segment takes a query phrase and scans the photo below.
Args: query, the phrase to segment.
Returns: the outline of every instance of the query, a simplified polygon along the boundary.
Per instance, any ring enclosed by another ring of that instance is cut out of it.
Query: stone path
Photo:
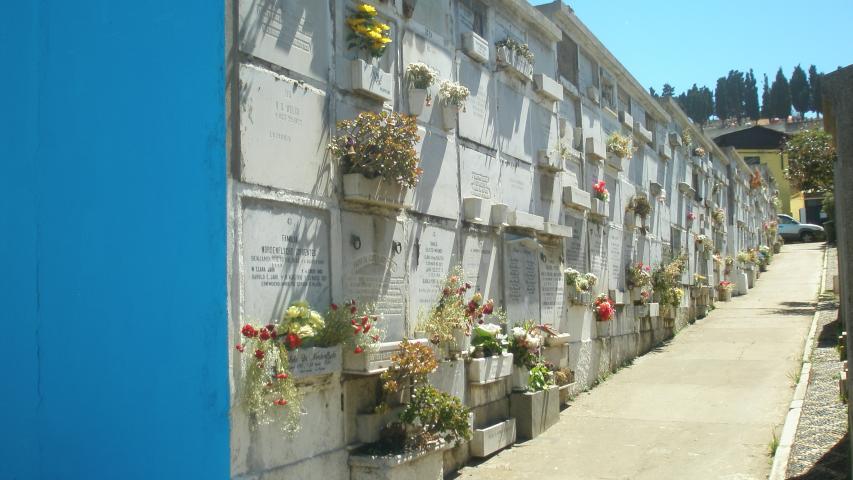
[[[839,400],[838,380],[842,367],[836,347],[840,331],[836,305],[831,296],[819,303],[816,330],[817,340],[811,355],[811,373],[802,411],[788,464],[787,478],[800,479],[848,479],[849,465],[847,426],[847,406]],[[827,250],[827,271],[825,289],[832,289],[832,277],[837,271],[836,249]]]
[[[814,310],[823,258],[822,244],[788,244],[748,295],[723,304],[704,319],[682,331],[669,343],[642,357],[593,390],[578,397],[562,412],[560,422],[540,437],[504,451],[475,466],[462,469],[457,477],[476,479],[726,479],[730,480],[765,479],[770,471],[769,445],[785,418]]]

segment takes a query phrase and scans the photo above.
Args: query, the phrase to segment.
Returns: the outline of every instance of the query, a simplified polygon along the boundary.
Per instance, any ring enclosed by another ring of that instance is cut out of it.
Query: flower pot
[[[534,392],[513,392],[510,397],[510,415],[516,419],[517,436],[521,439],[528,440],[538,436],[556,423],[559,418],[560,392],[558,386],[552,386],[542,391]]]
[[[378,374],[386,370],[391,363],[391,357],[399,348],[400,342],[384,342],[379,344],[373,349],[368,349],[361,353],[357,354],[352,350],[348,349],[343,353],[343,371],[348,374],[365,375],[371,375]],[[410,340],[410,343],[421,343],[429,346],[427,339],[417,339],[415,340]]]
[[[372,443],[378,441],[380,437],[381,430],[390,423],[397,420],[402,408],[392,408],[380,413],[375,413],[356,414],[356,432],[358,440],[363,443]]]
[[[630,291],[632,303],[637,304],[643,302],[643,298],[642,294],[643,290],[640,288],[632,288]]]
[[[486,457],[516,442],[516,421],[513,417],[507,420],[482,429],[474,429],[470,446],[471,456],[479,458]]]
[[[572,305],[581,305],[585,306],[590,304],[592,301],[591,294],[587,291],[578,291],[575,289],[570,287],[566,289],[569,300]]]
[[[513,391],[527,391],[529,388],[529,370],[526,368],[513,365],[511,376],[511,387]]]
[[[408,91],[409,113],[414,116],[420,116],[426,103],[426,99],[428,95],[428,90],[426,89],[410,88]]]
[[[288,358],[290,373],[293,378],[300,378],[325,375],[341,371],[342,365],[342,347],[339,345],[333,347],[323,348],[318,347],[300,348],[296,350],[288,352]]]
[[[606,218],[608,215],[608,202],[606,201],[595,198],[594,197],[591,201],[590,215],[601,218]]]
[[[608,320],[609,321],[601,321],[595,320],[596,327],[597,337],[602,338],[607,337],[611,335],[611,325],[612,321]]]
[[[724,302],[728,302],[731,301],[732,295],[732,290],[730,289],[719,289],[718,292],[720,301]]]
[[[352,82],[352,90],[359,93],[377,100],[385,101],[389,101],[393,99],[393,79],[391,75],[383,70],[378,66],[361,59],[352,60],[351,66]]]
[[[448,347],[448,350],[452,353],[467,353],[470,349],[471,343],[471,339],[470,334],[467,334],[466,330],[462,329],[453,329],[453,339],[451,343]]]
[[[444,129],[448,131],[456,128],[457,121],[460,109],[460,107],[454,105],[444,104],[442,106],[442,115],[443,125]]]
[[[444,474],[443,465],[443,453],[449,446],[443,445],[440,447],[425,451],[396,455],[365,455],[351,454],[348,461],[350,469],[349,480],[401,480],[424,479],[442,479]]]
[[[404,188],[395,182],[379,177],[370,179],[361,174],[355,173],[343,174],[344,199],[348,201],[388,207],[399,209],[407,207],[406,198],[408,190]]]
[[[506,353],[502,355],[482,358],[470,358],[467,368],[467,377],[470,382],[478,384],[483,384],[493,382],[497,380],[511,375],[513,366],[513,354]]]
[[[469,222],[484,225],[489,225],[491,208],[491,201],[477,197],[465,197],[463,200],[463,218]]]

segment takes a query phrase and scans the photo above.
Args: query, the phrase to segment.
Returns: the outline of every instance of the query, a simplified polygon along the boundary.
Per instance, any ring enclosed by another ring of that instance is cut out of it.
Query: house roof
[[[753,126],[751,127],[718,136],[713,140],[720,146],[731,146],[737,149],[777,149],[781,148],[784,140],[791,135],[763,126]]]

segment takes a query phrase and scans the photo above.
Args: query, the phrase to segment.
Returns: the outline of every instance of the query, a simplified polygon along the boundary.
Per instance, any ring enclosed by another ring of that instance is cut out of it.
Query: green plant
[[[453,342],[455,331],[462,330],[469,335],[474,324],[485,320],[494,313],[494,301],[490,299],[484,302],[483,295],[479,292],[474,293],[468,301],[466,298],[467,292],[472,289],[471,284],[465,281],[462,266],[457,264],[446,278],[436,303],[427,313],[420,315],[417,329],[425,332],[430,340],[435,344]]]
[[[391,356],[391,364],[386,371],[380,375],[384,397],[383,404],[387,405],[389,397],[393,394],[398,393],[405,394],[411,390],[427,383],[427,376],[439,367],[432,349],[424,344],[408,342],[405,338],[401,343],[399,349]]]
[[[535,63],[535,56],[526,43],[522,43],[515,40],[512,38],[508,37],[495,43],[496,48],[506,47],[510,51],[523,58],[532,65]]]
[[[637,195],[633,197],[628,206],[628,209],[632,211],[637,215],[644,219],[646,219],[651,212],[651,205],[648,199],[645,195]]]
[[[633,264],[629,264],[626,269],[626,286],[631,289],[651,287],[652,283],[651,270],[650,266],[644,265],[641,261]]]
[[[376,19],[377,13],[375,7],[365,3],[361,3],[347,18],[346,23],[350,29],[350,33],[347,38],[348,42],[348,48],[360,48],[367,52],[373,57],[380,57],[392,41],[390,37],[390,26]]]
[[[358,354],[366,350],[370,351],[375,349],[384,336],[384,332],[376,324],[381,320],[381,316],[375,313],[372,305],[360,305],[354,300],[349,300],[342,306],[332,304],[325,318],[325,325],[319,332],[315,340],[315,346],[326,347],[340,344]]]
[[[527,320],[520,326],[512,327],[509,331],[509,336],[508,351],[513,354],[513,361],[514,365],[527,368],[531,368],[537,363],[542,342],[542,338],[538,334],[538,330],[535,323],[531,320]]]
[[[663,264],[656,267],[652,273],[652,286],[661,304],[675,307],[679,306],[683,298],[684,292],[680,285],[680,281],[687,265],[687,256],[683,253],[667,264]]]
[[[613,132],[606,138],[606,148],[607,152],[612,153],[621,158],[629,158],[633,153],[633,143],[631,138],[622,135],[617,132]]]
[[[530,370],[528,381],[529,388],[533,391],[542,391],[549,387],[554,385],[554,376],[551,370],[543,363],[536,363]]]
[[[354,173],[361,174],[368,178],[381,178],[398,184],[403,187],[413,188],[417,183],[422,172],[418,166],[419,160],[415,147],[420,138],[417,133],[416,117],[383,111],[379,113],[371,112],[361,112],[355,120],[346,120],[338,122],[337,126],[339,133],[332,141],[329,147],[332,154],[341,161],[344,173]]]
[[[597,282],[597,277],[591,273],[582,274],[578,271],[572,268],[568,268],[564,270],[564,278],[566,286],[572,287],[578,292],[585,292],[594,287]]]
[[[457,397],[438,390],[430,385],[425,385],[416,389],[405,409],[400,414],[400,420],[411,432],[410,439],[416,439],[414,445],[410,444],[408,448],[422,448],[439,439],[449,443],[472,438],[468,417],[470,412]]]
[[[721,226],[725,223],[726,216],[725,211],[721,208],[715,208],[712,214],[712,219],[716,225]]]
[[[507,344],[505,336],[501,334],[502,330],[501,325],[495,324],[487,324],[483,323],[474,327],[472,334],[471,344],[474,349],[473,357],[478,358],[496,356],[503,354]],[[498,314],[499,318],[502,316]]]
[[[787,140],[783,149],[788,158],[788,167],[785,171],[786,176],[797,190],[806,191],[832,191],[834,183],[834,166],[837,156],[831,134],[823,130],[804,130],[794,135]]]

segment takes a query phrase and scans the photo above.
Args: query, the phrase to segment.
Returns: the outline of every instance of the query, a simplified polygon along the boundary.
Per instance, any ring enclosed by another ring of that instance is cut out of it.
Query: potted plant
[[[700,146],[696,146],[692,151],[692,155],[695,157],[704,157],[706,152],[704,148]]]
[[[724,302],[730,302],[732,297],[732,292],[734,288],[734,284],[732,282],[723,280],[719,282],[718,287],[718,292],[720,300]]]
[[[593,198],[591,202],[591,206],[590,213],[599,217],[607,217],[608,214],[607,209],[607,203],[609,199],[609,192],[606,187],[606,183],[604,180],[600,180],[592,184]]]
[[[339,134],[331,141],[330,150],[333,156],[340,160],[343,172],[344,196],[347,200],[391,206],[398,208],[403,206],[406,190],[415,187],[422,173],[418,166],[419,160],[415,147],[420,138],[417,133],[417,124],[414,117],[391,112],[382,111],[381,113],[367,112],[360,113],[355,120],[346,120],[338,122],[337,127]]]
[[[632,139],[617,132],[613,132],[606,138],[606,151],[608,155],[608,162],[619,171],[626,170],[626,162],[633,154],[634,149]]]
[[[516,326],[509,329],[508,338],[508,350],[513,356],[513,369],[511,381],[512,390],[524,391],[529,388],[528,383],[530,370],[536,363],[539,357],[542,340],[538,330],[532,320],[527,320],[520,326]]]
[[[389,25],[378,20],[376,8],[366,3],[361,3],[348,15],[346,22],[351,32],[347,35],[348,48],[357,48],[368,55],[373,58],[381,57],[391,42]]]
[[[532,72],[535,61],[535,57],[527,44],[519,42],[508,37],[495,43],[497,60],[502,65],[510,67],[510,70],[523,78],[528,79],[532,76]]]
[[[682,277],[687,267],[687,258],[685,254],[681,254],[670,262],[666,264],[662,264],[655,268],[652,273],[652,285],[654,292],[654,297],[658,302],[662,308],[661,315],[671,327],[675,316],[675,311],[681,304],[684,294],[684,292],[680,285]]]
[[[601,294],[593,300],[592,308],[596,322],[596,329],[600,338],[609,335],[610,331],[610,322],[614,317],[616,312],[615,307],[615,302],[606,294]]]
[[[721,227],[725,224],[726,215],[724,210],[718,207],[714,209],[712,213],[712,217],[713,221],[716,226]]]
[[[560,395],[559,394],[560,401],[560,405],[567,405],[570,399],[570,389],[574,382],[574,372],[568,368],[563,367],[561,368],[552,368],[552,371],[554,382],[559,389]]]
[[[440,84],[438,95],[443,107],[442,111],[444,128],[448,130],[455,128],[458,115],[460,110],[464,111],[466,102],[470,92],[468,88],[458,83],[446,80]]]
[[[646,225],[647,219],[651,212],[651,205],[646,195],[635,195],[629,203],[627,209],[637,217],[639,217],[641,221],[641,232],[645,234],[646,232]]]
[[[700,235],[696,235],[695,240],[696,250],[701,252],[705,250],[706,244],[708,240],[707,236],[703,234],[698,234]]]
[[[692,211],[688,211],[686,218],[687,220],[687,225],[688,227],[692,226],[692,225],[696,218],[696,214]]]
[[[427,376],[438,368],[438,364],[432,349],[422,343],[410,342],[405,338],[400,344],[398,350],[391,356],[391,364],[387,370],[381,374],[383,397],[382,405],[392,406],[407,403],[414,390],[419,387],[428,383]]]
[[[528,386],[527,391],[522,392],[514,391],[510,398],[510,415],[516,419],[517,431],[518,436],[523,439],[533,439],[556,423],[559,418],[560,392],[558,387],[554,383],[554,373],[543,363],[537,362],[529,369]]]
[[[508,376],[512,373],[513,359],[513,353],[506,353],[507,341],[500,325],[489,323],[475,325],[472,335],[471,344],[473,351],[468,366],[468,380],[477,384],[485,384]]]
[[[652,283],[651,274],[651,267],[640,262],[627,265],[626,272],[626,286],[631,292],[631,300],[636,305],[647,303],[649,296],[648,291],[651,290]]]
[[[429,89],[434,84],[438,77],[437,72],[424,63],[417,62],[406,65],[406,75],[409,88],[408,89],[409,113],[416,116],[420,115],[425,105],[429,106],[431,102],[431,95]]]
[[[569,297],[570,302],[574,305],[588,305],[591,301],[591,297],[590,292],[597,282],[597,278],[593,273],[582,274],[578,271],[572,268],[566,268],[564,271],[564,278],[566,287],[568,287],[566,292]]]

